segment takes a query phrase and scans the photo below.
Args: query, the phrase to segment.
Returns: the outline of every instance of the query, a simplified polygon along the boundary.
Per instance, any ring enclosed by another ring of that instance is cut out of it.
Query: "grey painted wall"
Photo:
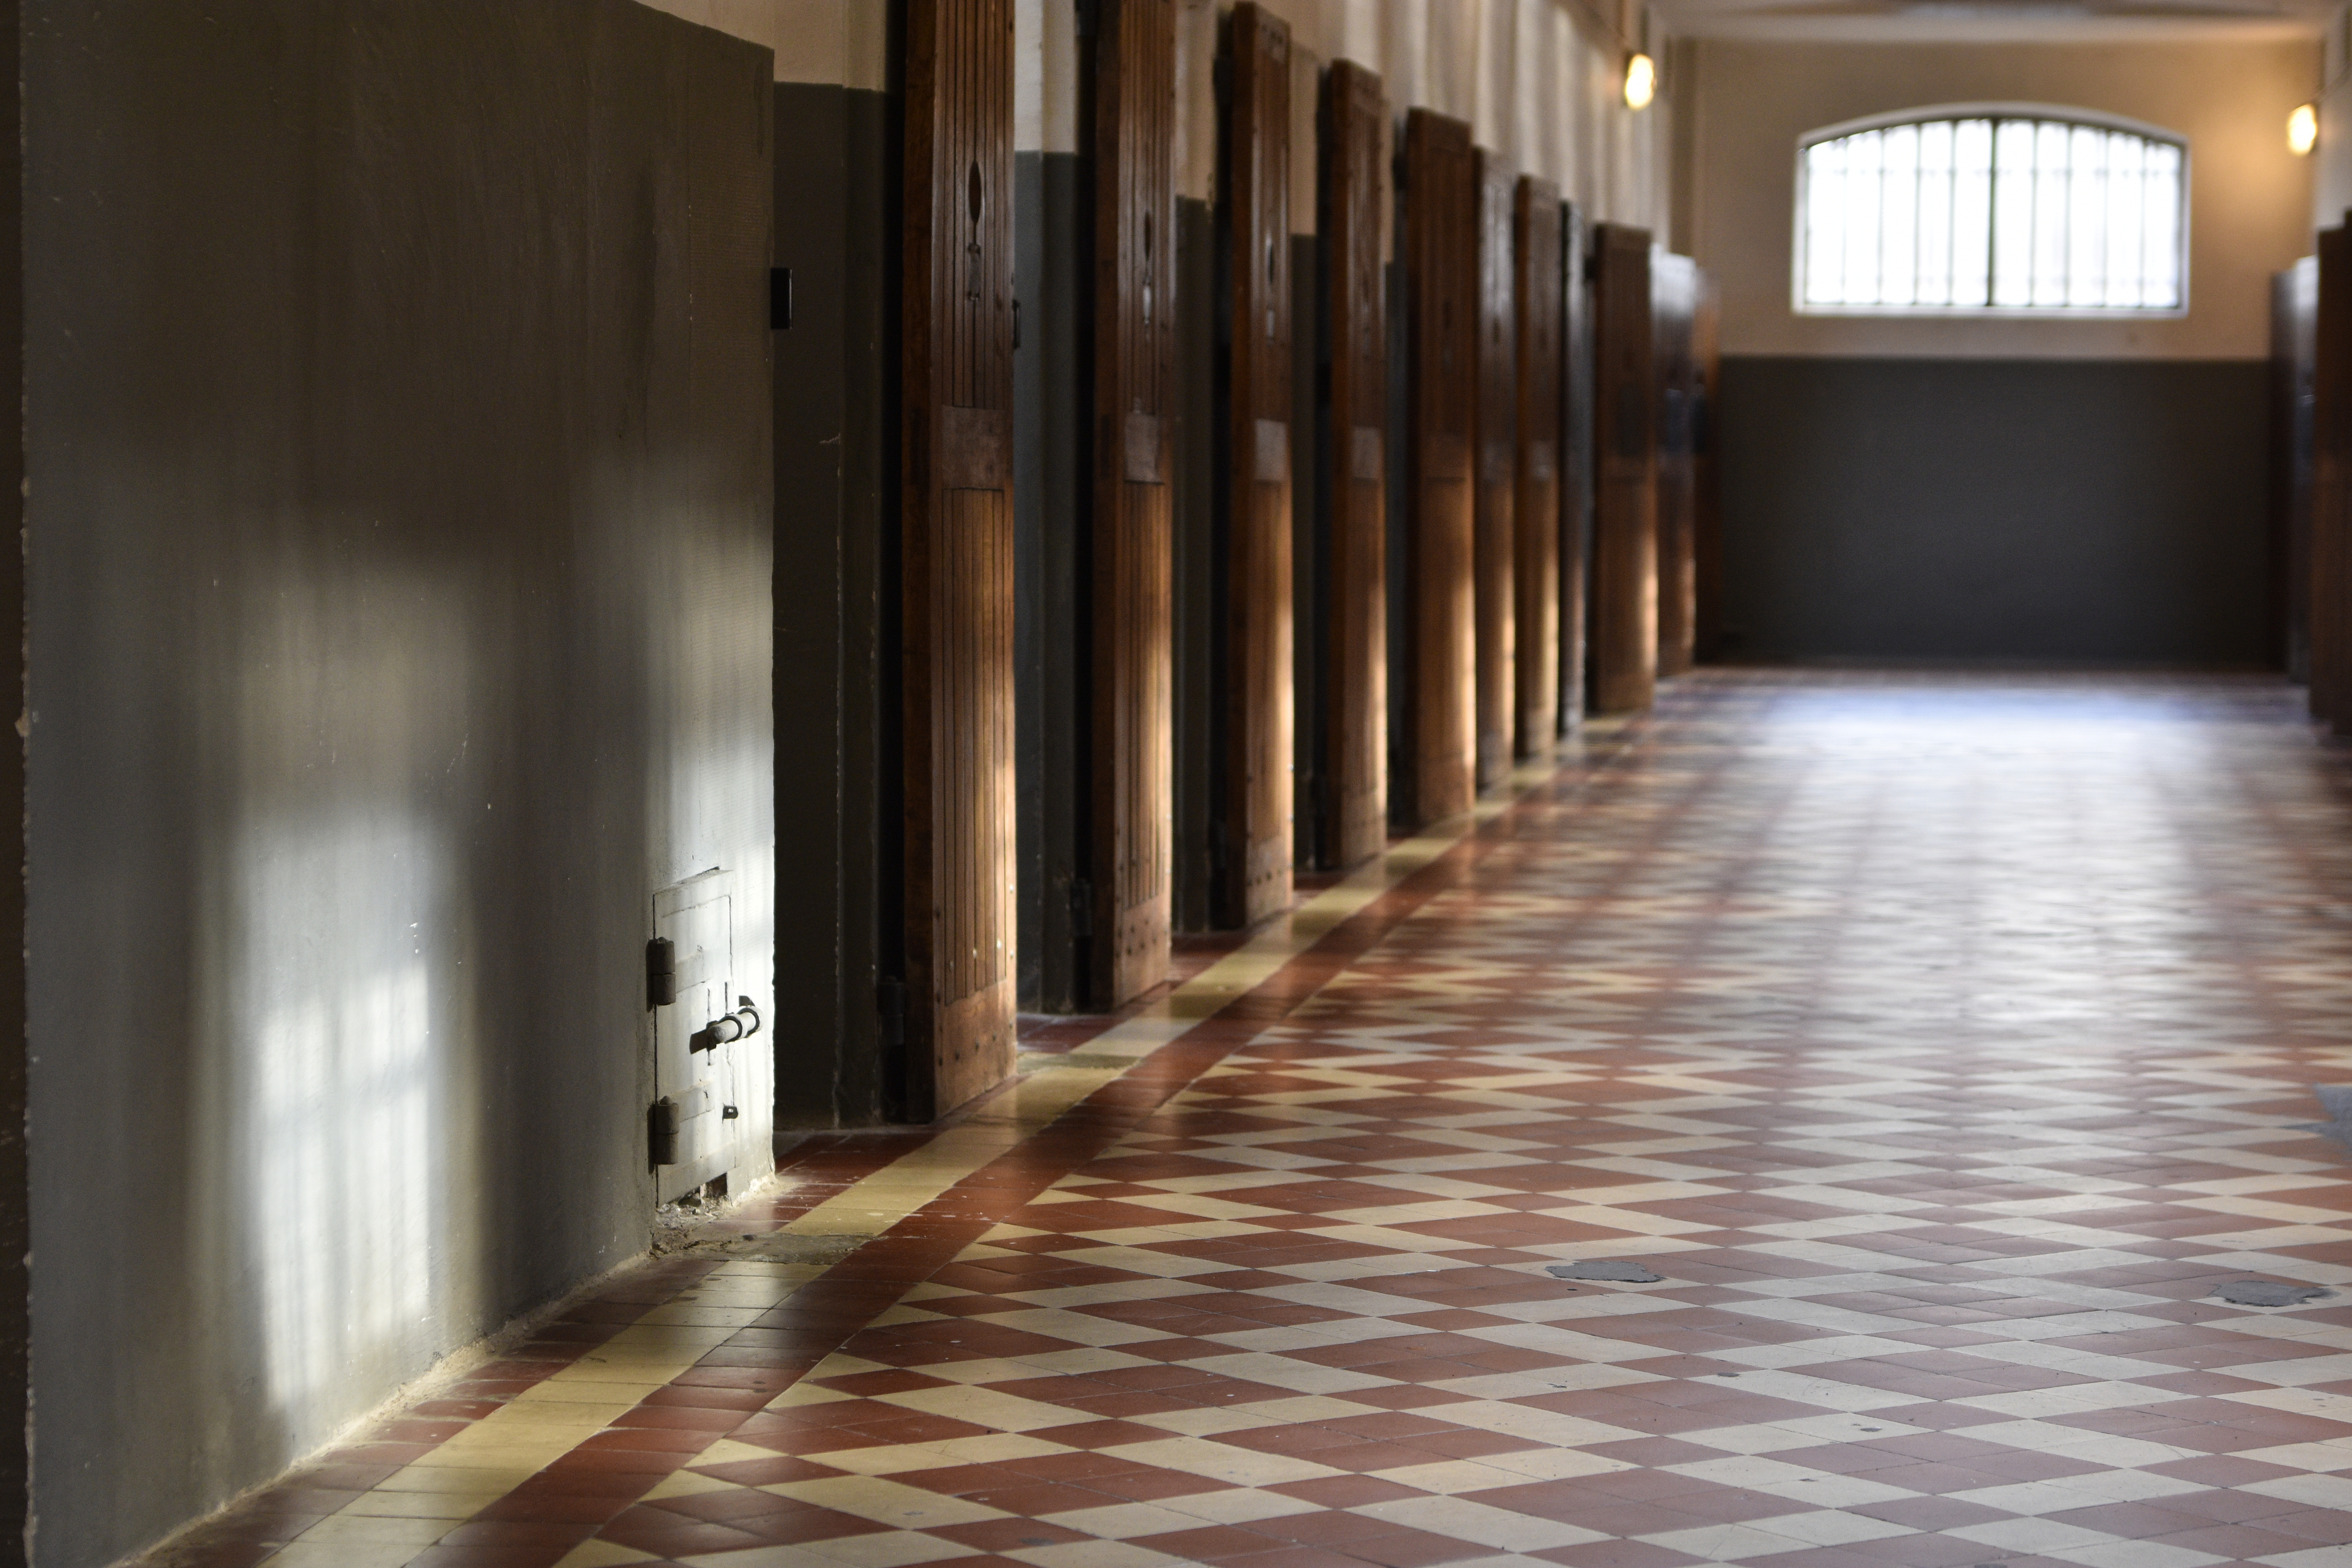
[[[645,1247],[652,1189],[644,1130],[653,1076],[642,967],[655,891],[711,866],[736,871],[737,981],[767,1008],[772,871],[769,422],[770,65],[765,52],[619,0],[220,0],[203,5],[28,5],[25,53],[30,605],[30,900],[37,1561],[46,1568],[104,1564],[310,1450],[444,1354]],[[768,1083],[744,1106],[748,1146],[765,1161]]]
[[[11,877],[16,895],[0,899],[0,1426],[11,1431],[29,1431],[29,1223],[27,1178],[25,918],[25,843],[20,833],[0,875]],[[24,370],[21,143],[12,142],[5,152],[9,175],[0,179],[0,380],[22,389]],[[11,1441],[0,1444],[0,1564],[21,1564],[28,1508],[28,1445]],[[0,112],[21,125],[21,8],[16,0],[0,2]],[[0,619],[18,629],[5,678],[23,689],[25,580],[23,552],[0,552]],[[25,513],[21,402],[17,439],[0,445],[0,531],[20,533]],[[24,741],[0,753],[0,820],[23,820],[26,795]]]
[[[1018,993],[1024,1009],[1071,1010],[1084,992],[1075,880],[1083,863],[1091,817],[1084,772],[1088,626],[1083,616],[1091,557],[1082,525],[1090,507],[1085,423],[1092,337],[1086,273],[1091,248],[1087,230],[1092,209],[1088,163],[1076,153],[1024,152],[1015,154],[1015,282],[1023,328],[1014,361]]]
[[[2258,361],[2024,361],[1727,357],[1717,429],[1720,434],[1731,656],[2260,664],[2273,657],[2265,602],[2267,367]]]
[[[793,321],[774,337],[775,543],[775,702],[778,729],[791,740],[777,758],[778,860],[778,983],[795,1005],[776,1021],[778,1115],[782,1124],[807,1128],[872,1124],[889,1116],[894,1089],[883,1045],[877,987],[902,948],[898,801],[881,787],[899,744],[890,685],[898,602],[893,403],[898,343],[894,144],[899,104],[887,92],[818,84],[776,83],[776,263],[793,272]]]
[[[1230,526],[1217,489],[1218,320],[1223,305],[1217,213],[1211,204],[1180,195],[1176,204],[1175,382],[1178,415],[1173,438],[1172,574],[1171,578],[1173,832],[1172,921],[1178,932],[1213,929],[1216,835],[1223,830],[1219,787],[1224,757],[1224,596],[1221,578]]]

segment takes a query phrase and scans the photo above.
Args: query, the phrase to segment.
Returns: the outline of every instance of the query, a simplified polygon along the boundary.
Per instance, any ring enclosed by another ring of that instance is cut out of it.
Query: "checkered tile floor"
[[[930,1563],[1104,1568],[1205,1562],[1250,1568],[1955,1564],[2352,1566],[2352,1201],[2345,1146],[2315,1133],[2312,1084],[2352,1080],[2352,809],[2343,756],[2313,741],[2284,687],[2252,679],[1979,680],[1742,672],[1686,680],[1613,751],[1563,772],[1335,934],[1320,971],[1219,1018],[835,1270],[866,1292],[796,1364],[718,1362],[676,1384],[663,1447],[607,1445],[606,1471],[640,1454],[641,1485],[594,1518],[490,1501],[415,1563],[891,1568]],[[682,1282],[785,1324],[817,1288],[731,1263]],[[2244,1278],[2326,1287],[2305,1306],[2240,1308],[2211,1292]],[[1659,1283],[1559,1280],[1546,1264],[1638,1259]]]

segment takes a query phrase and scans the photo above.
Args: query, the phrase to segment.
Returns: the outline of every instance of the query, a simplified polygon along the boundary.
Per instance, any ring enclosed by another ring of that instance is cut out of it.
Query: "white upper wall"
[[[882,89],[887,82],[887,0],[640,0],[656,9],[771,48],[775,56],[775,80]]]
[[[1930,357],[2256,359],[2268,353],[2269,276],[2309,250],[2315,159],[2294,157],[2284,143],[2287,114],[2315,94],[2321,66],[2316,38],[2219,38],[2205,42],[1815,43],[1706,37],[1683,51],[1696,59],[1685,222],[1688,248],[1716,276],[1722,292],[1722,342],[1726,353]],[[2177,320],[2011,320],[1798,315],[1791,306],[1796,145],[1806,132],[1863,116],[1938,103],[2025,100],[2092,109],[2152,123],[2188,137],[2191,158],[2189,311]]]
[[[1311,69],[1344,58],[1381,75],[1393,113],[1423,107],[1468,121],[1478,143],[1510,155],[1523,171],[1553,180],[1592,217],[1664,230],[1667,219],[1671,103],[1677,83],[1664,80],[1660,99],[1643,112],[1629,111],[1621,99],[1624,58],[1640,42],[1639,13],[1607,3],[1590,6],[1566,0],[1260,0],[1267,11],[1285,19]],[[1207,195],[1213,173],[1212,139],[1209,169],[1187,172],[1186,195]],[[1229,13],[1231,0],[1217,0],[1216,10]],[[1183,0],[1205,7],[1210,0]]]
[[[2319,92],[2320,141],[2315,154],[2315,227],[2336,227],[2344,222],[2347,209],[2352,207],[2352,10],[2338,9],[2328,21],[2325,37],[2324,89]]]
[[[1671,102],[1678,84],[1664,80],[1659,101],[1639,114],[1625,109],[1620,95],[1624,58],[1639,38],[1638,9],[1602,0],[1262,0],[1291,26],[1299,51],[1300,130],[1311,129],[1316,73],[1329,61],[1346,58],[1382,75],[1395,113],[1421,106],[1468,121],[1479,143],[1512,155],[1523,171],[1553,179],[1593,217],[1663,229],[1666,224]],[[887,83],[887,0],[644,0],[660,9],[773,48],[778,80],[880,89]],[[1016,40],[1015,147],[1021,151],[1076,152],[1078,52],[1073,0],[1014,0]],[[1213,68],[1219,29],[1233,0],[1179,0],[1181,193],[1202,200],[1213,196],[1215,135]],[[1312,199],[1294,200],[1296,222],[1312,224]],[[1312,195],[1303,162],[1301,197]]]

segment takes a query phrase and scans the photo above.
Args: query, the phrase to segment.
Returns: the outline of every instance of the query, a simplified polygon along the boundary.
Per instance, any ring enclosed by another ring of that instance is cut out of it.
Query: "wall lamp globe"
[[[2292,153],[2298,156],[2307,155],[2313,149],[2318,138],[2319,125],[2315,104],[2303,103],[2292,110],[2287,120],[2287,142]]]
[[[1623,99],[1629,108],[1635,110],[1645,109],[1655,97],[1657,72],[1655,63],[1647,54],[1636,52],[1627,61],[1623,85]]]

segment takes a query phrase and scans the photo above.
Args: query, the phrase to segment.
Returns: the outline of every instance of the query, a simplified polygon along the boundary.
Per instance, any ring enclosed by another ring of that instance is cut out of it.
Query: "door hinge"
[[[793,279],[791,268],[771,267],[769,277],[769,299],[770,326],[772,331],[789,330],[793,322]]]
[[[1070,931],[1073,938],[1083,940],[1092,937],[1092,907],[1090,884],[1087,879],[1072,879],[1068,884]]]
[[[670,939],[657,937],[648,942],[646,948],[646,1005],[649,1009],[674,1005],[676,998],[674,945]]]
[[[666,1096],[652,1103],[648,1114],[649,1157],[652,1164],[659,1166],[677,1163],[677,1146],[680,1125],[680,1108],[677,1101]]]

